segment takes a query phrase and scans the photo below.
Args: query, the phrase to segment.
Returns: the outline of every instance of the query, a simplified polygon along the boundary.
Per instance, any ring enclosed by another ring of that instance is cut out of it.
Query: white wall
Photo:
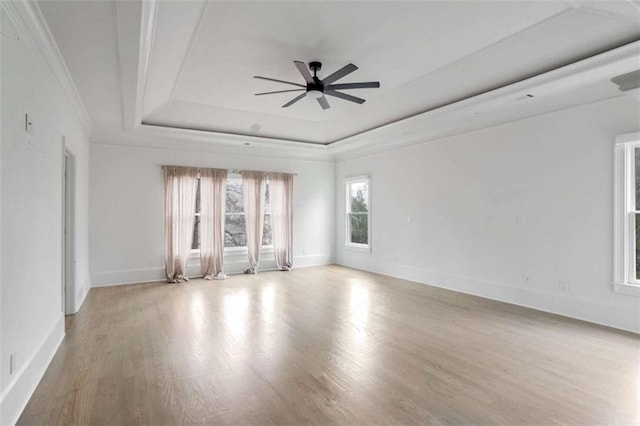
[[[62,135],[77,154],[76,256],[77,306],[84,297],[89,286],[88,252],[88,141],[68,102],[39,55],[25,41],[25,36],[17,37],[17,31],[3,10],[2,17],[1,107],[2,111],[1,148],[1,256],[2,284],[1,289],[0,424],[9,424],[15,421],[41,377],[64,334],[64,319],[61,302],[62,244]],[[25,112],[32,116],[34,129],[32,135],[24,132]],[[9,355],[14,353],[14,373],[9,375]]]
[[[161,165],[173,165],[290,172],[299,174],[294,179],[294,266],[301,266],[331,263],[334,244],[334,181],[335,167],[332,162],[285,159],[253,155],[249,148],[246,154],[223,153],[209,150],[193,151],[183,149],[153,148],[93,143],[91,147],[91,195],[90,206],[91,228],[91,281],[93,286],[159,280],[164,280],[164,204]],[[225,256],[225,271],[229,273],[241,272],[248,267],[246,253],[235,256]],[[272,254],[261,259],[261,270],[275,267]],[[197,257],[190,264],[188,274],[192,276],[201,275]]]
[[[620,97],[423,144],[337,163],[336,172],[336,257],[338,263],[609,325],[640,332],[640,298],[612,292],[613,143],[616,135],[639,130],[640,105],[630,97]],[[355,252],[344,248],[344,177],[369,173],[372,180],[372,253]],[[568,280],[570,291],[560,291],[559,284]]]

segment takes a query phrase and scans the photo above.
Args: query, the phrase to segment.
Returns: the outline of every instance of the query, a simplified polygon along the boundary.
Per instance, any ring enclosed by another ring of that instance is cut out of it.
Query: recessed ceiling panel
[[[173,100],[312,121],[328,121],[364,107],[338,99],[330,98],[331,108],[322,112],[315,100],[304,100],[289,108],[280,108],[296,93],[256,97],[253,93],[294,88],[283,84],[253,79],[254,74],[302,83],[302,78],[293,64],[293,60],[322,62],[321,78],[351,62],[361,68],[340,82],[367,81],[381,81],[381,88],[352,91],[355,95],[371,100],[385,93],[392,93],[394,89],[500,40],[561,10],[565,6],[548,3],[425,2],[211,2],[206,9],[176,86]]]

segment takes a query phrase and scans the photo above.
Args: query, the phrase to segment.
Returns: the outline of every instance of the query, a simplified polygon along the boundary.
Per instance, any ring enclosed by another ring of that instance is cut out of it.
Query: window
[[[225,247],[246,247],[246,227],[244,215],[243,194],[242,182],[241,177],[229,177],[227,183],[225,229]],[[270,246],[272,243],[271,230],[271,221],[270,217],[271,213],[269,198],[269,187],[267,182],[266,188],[265,209],[265,214],[263,230],[262,246]]]
[[[615,179],[614,197],[615,202],[614,223],[614,291],[627,294],[640,295],[640,134],[618,136],[615,150]]]
[[[632,233],[631,238],[633,241],[633,261],[631,265],[632,270],[631,271],[633,283],[640,284],[640,246],[639,242],[640,230],[640,222],[639,218],[640,212],[640,147],[634,145],[633,150],[633,166],[632,171],[634,175],[632,179],[633,185],[633,200],[631,208],[629,212],[630,219],[629,226]]]
[[[349,179],[346,183],[346,245],[350,247],[369,249],[370,245],[370,181],[367,177]]]
[[[200,215],[201,211],[200,194],[200,179],[198,178],[197,182],[196,201],[195,216],[193,236],[192,245],[192,250],[199,250],[200,244]]]
[[[225,248],[229,248],[246,247],[246,228],[244,214],[242,179],[238,176],[229,176],[227,180],[226,190],[225,233]],[[271,212],[269,198],[269,187],[267,183],[266,189],[264,225],[263,230],[262,247],[272,245],[271,219]],[[200,184],[198,180],[198,186],[196,200],[196,209],[194,227],[194,236],[192,246],[192,250],[199,250],[200,244]]]

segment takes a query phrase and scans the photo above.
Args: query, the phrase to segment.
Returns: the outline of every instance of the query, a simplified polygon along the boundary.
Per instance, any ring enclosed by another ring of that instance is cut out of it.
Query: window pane
[[[200,216],[196,216],[195,218],[193,234],[192,249],[199,249],[200,245]]]
[[[350,242],[358,244],[368,244],[368,214],[350,214],[350,226],[351,236]]]
[[[272,244],[272,236],[271,219],[271,215],[269,214],[265,214],[264,220],[263,233],[262,244],[263,246]]]
[[[246,246],[246,231],[244,214],[232,213],[225,216],[225,247],[242,247]]]
[[[368,212],[368,182],[356,182],[349,185],[350,196],[351,212]]]
[[[244,212],[243,204],[243,200],[242,181],[238,179],[231,178],[227,180],[227,184],[226,191],[227,189],[226,200],[226,213],[240,213]]]
[[[235,178],[229,178],[227,182],[226,210],[225,225],[225,247],[246,247],[246,230],[244,212],[242,184],[242,180]],[[266,189],[265,204],[265,219],[264,223],[262,245],[272,245],[272,236],[270,214],[269,188],[267,183]]]
[[[266,186],[265,197],[265,215],[270,214],[271,212],[270,199],[269,190],[269,186],[267,182]]]
[[[196,205],[195,212],[198,213],[202,210],[201,209],[200,204],[201,206],[200,199],[200,179],[197,179],[197,184],[196,201]]]
[[[640,212],[640,147],[636,147],[634,150],[635,156],[634,155],[635,169],[635,210]]]

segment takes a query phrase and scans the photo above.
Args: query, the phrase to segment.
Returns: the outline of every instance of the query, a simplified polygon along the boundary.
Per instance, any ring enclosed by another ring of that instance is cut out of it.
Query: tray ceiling
[[[170,1],[156,2],[151,10],[135,2],[40,2],[40,6],[96,128],[107,130],[126,128],[128,123],[201,130],[322,144],[327,144],[542,73],[640,39],[640,14],[633,2],[226,2]],[[288,108],[280,108],[296,93],[254,97],[257,92],[292,88],[282,84],[253,79],[254,74],[303,83],[292,61],[322,61],[321,78],[350,62],[360,69],[339,82],[381,81],[381,88],[347,91],[368,101],[360,105],[329,97],[331,109],[322,111],[314,99],[305,99]],[[620,95],[614,89],[597,91],[599,97]],[[152,24],[145,44],[145,20]]]

